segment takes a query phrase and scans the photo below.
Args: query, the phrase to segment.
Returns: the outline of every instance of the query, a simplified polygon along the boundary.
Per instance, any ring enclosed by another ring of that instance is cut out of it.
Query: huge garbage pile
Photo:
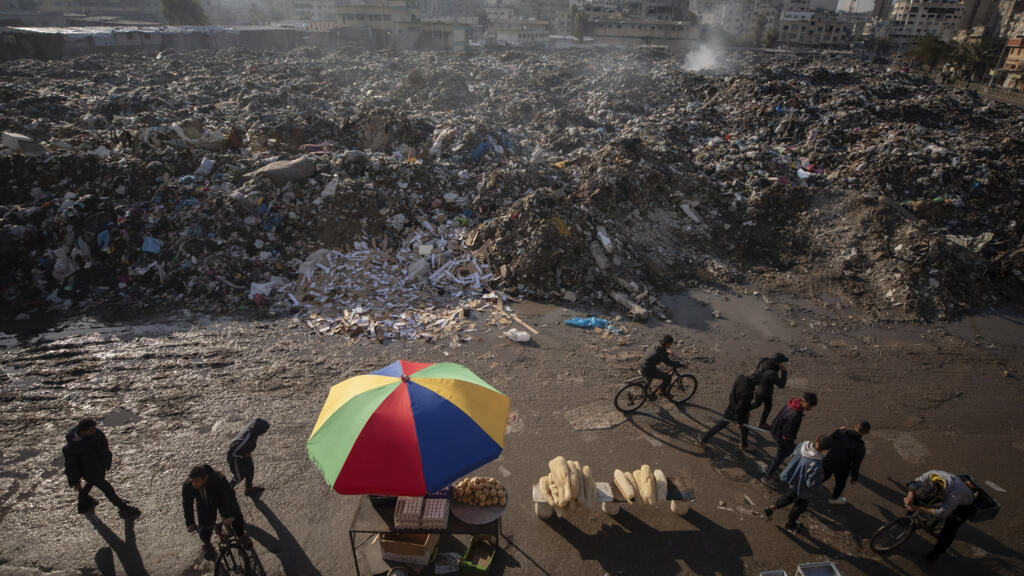
[[[321,333],[367,334],[378,338],[448,336],[463,328],[467,304],[497,290],[529,298],[562,299],[617,308],[637,319],[661,312],[657,296],[694,283],[747,284],[804,295],[843,294],[883,319],[942,318],[972,307],[1005,302],[1020,293],[1024,256],[1021,231],[1024,147],[1022,111],[897,70],[840,55],[737,54],[719,72],[684,72],[684,56],[657,58],[638,52],[492,52],[465,54],[363,52],[322,55],[299,50],[284,54],[232,51],[92,56],[60,61],[17,61],[0,64],[0,171],[5,191],[0,208],[3,318],[26,318],[45,310],[74,310],[112,303],[146,306],[176,303],[212,311],[262,305],[302,315]]]

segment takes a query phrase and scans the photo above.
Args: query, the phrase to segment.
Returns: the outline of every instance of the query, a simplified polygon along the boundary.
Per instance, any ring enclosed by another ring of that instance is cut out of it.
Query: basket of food
[[[500,518],[507,506],[508,502],[507,491],[496,478],[473,477],[460,480],[454,487],[452,492],[451,511],[456,518],[468,524],[486,524]]]

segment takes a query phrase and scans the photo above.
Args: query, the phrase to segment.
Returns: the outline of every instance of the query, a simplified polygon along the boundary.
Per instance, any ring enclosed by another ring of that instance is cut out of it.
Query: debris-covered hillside
[[[640,315],[658,309],[657,295],[697,282],[730,286],[742,283],[804,295],[840,294],[887,319],[941,318],[974,306],[1003,303],[1021,293],[1024,168],[1024,113],[918,76],[840,55],[812,56],[736,53],[715,73],[684,72],[684,56],[659,58],[637,52],[321,53],[299,50],[284,54],[232,51],[90,56],[62,61],[19,61],[0,64],[0,170],[4,183],[0,220],[3,316],[25,318],[46,309],[73,309],[113,302],[146,305],[174,303],[219,310],[245,305],[271,305],[307,316],[323,332],[371,333],[377,337],[416,337],[432,326],[457,325],[466,305],[497,289],[535,299],[559,299],[611,306]]]

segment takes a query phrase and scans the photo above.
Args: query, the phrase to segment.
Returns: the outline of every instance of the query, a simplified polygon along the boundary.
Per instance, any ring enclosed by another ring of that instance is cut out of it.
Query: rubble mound
[[[1024,115],[1017,109],[917,75],[843,55],[730,54],[713,73],[687,73],[684,54],[654,56],[644,51],[401,53],[350,50],[344,54],[298,49],[284,54],[240,50],[93,55],[61,61],[14,61],[0,64],[0,170],[6,186],[0,209],[2,318],[25,318],[45,310],[76,310],[111,303],[147,306],[169,303],[213,310],[266,305],[303,316],[321,333],[362,334],[379,338],[459,337],[469,302],[497,303],[493,289],[533,298],[561,298],[620,309],[638,318],[660,313],[659,295],[699,283],[753,287],[807,296],[839,293],[884,320],[947,318],[977,307],[1019,302],[1024,262],[1020,189],[1024,189]]]

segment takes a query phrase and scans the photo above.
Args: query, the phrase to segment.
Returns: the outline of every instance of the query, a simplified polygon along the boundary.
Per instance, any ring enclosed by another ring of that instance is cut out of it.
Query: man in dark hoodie
[[[775,388],[785,388],[788,376],[786,364],[789,359],[782,353],[776,353],[773,357],[761,359],[752,377],[755,381],[755,388],[754,399],[751,406],[751,411],[763,405],[763,409],[758,427],[763,429],[767,427],[767,421],[772,409],[773,401],[773,392]]]
[[[697,442],[700,447],[704,448],[707,441],[733,421],[740,425],[740,439],[739,448],[745,451],[748,447],[748,439],[749,431],[746,425],[749,420],[750,408],[754,393],[755,381],[745,375],[740,375],[735,381],[729,399],[729,403],[722,418],[711,428],[702,435],[698,437]]]
[[[660,364],[664,364],[676,368],[684,366],[684,364],[671,358],[670,353],[671,348],[674,343],[674,338],[670,335],[665,335],[651,353],[650,353],[642,360],[641,369],[643,376],[652,380],[660,380],[659,391],[663,396],[670,397],[670,394],[668,390],[671,383],[671,375],[662,371],[658,368]]]
[[[245,495],[256,496],[263,492],[264,488],[253,485],[254,471],[254,463],[251,455],[257,445],[258,437],[268,431],[270,424],[265,420],[257,418],[248,424],[242,432],[231,441],[227,456],[228,464],[233,476],[231,483],[233,487],[244,479],[245,483]]]
[[[94,486],[99,488],[109,501],[118,508],[121,517],[126,519],[140,517],[139,509],[130,505],[119,497],[112,486],[104,477],[112,464],[112,456],[105,434],[97,428],[97,421],[90,419],[83,419],[65,435],[66,443],[62,450],[65,466],[65,472],[70,487],[78,492],[78,512],[84,514],[91,513],[98,502],[88,494]]]
[[[233,489],[225,477],[207,464],[192,467],[187,480],[182,484],[182,500],[186,525],[188,532],[198,532],[203,544],[204,557],[211,560],[215,554],[211,541],[214,526],[219,511],[225,526],[230,526],[240,538],[246,547],[251,547],[251,541],[245,534],[245,525],[239,505]],[[198,526],[195,520],[198,512]]]
[[[835,474],[835,484],[829,504],[842,505],[847,503],[847,499],[841,495],[848,479],[853,483],[857,483],[859,476],[859,469],[867,450],[863,438],[870,430],[870,423],[862,420],[855,430],[848,430],[844,427],[837,430],[831,435],[832,443],[832,449],[823,461],[824,480]]]
[[[765,471],[764,475],[760,480],[767,485],[772,475],[787,457],[792,453],[796,446],[795,442],[804,414],[817,405],[818,401],[815,392],[805,392],[802,398],[792,398],[776,417],[773,421],[770,431],[777,444],[777,451],[776,455]]]

